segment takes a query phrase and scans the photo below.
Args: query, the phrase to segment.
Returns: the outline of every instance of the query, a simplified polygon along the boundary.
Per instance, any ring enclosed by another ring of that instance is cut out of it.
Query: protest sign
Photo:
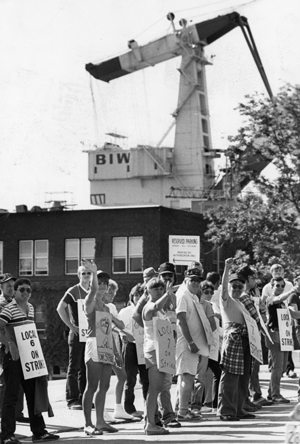
[[[279,331],[280,343],[280,347],[281,351],[293,351],[294,349],[294,344],[292,334],[292,322],[289,310],[287,309],[277,309],[277,314]]]
[[[48,375],[47,367],[41,347],[35,323],[26,324],[14,327],[15,335],[20,357],[21,364],[24,377],[25,380],[46,375]]]
[[[155,317],[153,319],[155,348],[156,352],[157,366],[160,371],[165,373],[174,374],[176,373],[175,364],[175,342],[171,323],[167,320],[162,319]]]
[[[88,325],[87,318],[84,312],[84,299],[81,299],[77,301],[78,311],[78,315],[79,335],[79,341],[82,342],[86,342],[87,338]]]
[[[263,364],[263,359],[261,341],[261,336],[256,322],[249,314],[244,311],[243,310],[243,314],[246,324],[248,333],[250,349],[251,356],[252,356],[258,361],[262,364]]]
[[[104,312],[96,311],[95,316],[96,314],[96,333],[97,347],[99,362],[107,363],[113,365],[115,362],[113,347],[112,332],[112,316],[109,312]]]
[[[138,365],[142,365],[145,364],[144,351],[144,328],[141,327],[136,321],[132,320],[132,325],[133,335],[135,340],[137,353]]]

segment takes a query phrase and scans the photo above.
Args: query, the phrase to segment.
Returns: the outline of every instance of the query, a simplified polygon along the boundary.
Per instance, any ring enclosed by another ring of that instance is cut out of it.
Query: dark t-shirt
[[[84,300],[88,292],[79,284],[76,285],[68,289],[62,299],[62,301],[66,303],[68,305],[69,309],[70,319],[73,324],[78,327],[78,308],[77,301],[81,299]]]
[[[297,311],[300,311],[300,295],[296,293],[292,295],[289,300],[289,306],[294,305],[296,305],[297,309]],[[300,319],[296,319],[297,326],[300,326]]]
[[[267,324],[270,329],[278,329],[278,322],[277,309],[284,308],[286,308],[285,304],[281,302],[277,303],[275,303],[267,306],[267,308],[269,316],[268,324]]]

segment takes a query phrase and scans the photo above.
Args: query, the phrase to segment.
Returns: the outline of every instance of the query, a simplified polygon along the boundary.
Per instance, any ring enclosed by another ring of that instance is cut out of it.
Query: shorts
[[[176,360],[176,375],[181,375],[185,373],[195,376],[197,373],[198,364],[199,360],[199,356],[196,352],[196,354],[191,353],[191,352],[187,350],[182,352]]]
[[[144,353],[145,363],[146,369],[148,369],[153,366],[157,366],[156,354],[156,350],[151,350],[153,351],[145,352]]]
[[[85,349],[85,355],[84,360],[86,364],[91,358],[93,362],[98,362],[104,364],[106,363],[101,360],[101,362],[98,355],[97,345],[97,341],[96,337],[91,337],[87,338]],[[108,361],[107,364],[111,365]]]

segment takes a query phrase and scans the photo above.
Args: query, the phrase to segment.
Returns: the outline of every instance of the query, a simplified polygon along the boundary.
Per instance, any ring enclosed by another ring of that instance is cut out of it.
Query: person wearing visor
[[[210,325],[197,295],[199,290],[202,279],[202,271],[198,268],[189,268],[186,272],[184,281],[176,293],[177,303],[176,314],[177,312],[177,333],[178,335],[176,347],[176,373],[178,376],[178,386],[179,404],[177,417],[178,421],[198,421],[202,418],[200,414],[189,410],[189,404],[193,388],[195,375],[197,374],[199,356],[206,358],[209,356],[209,343],[212,344],[213,339]]]
[[[82,410],[82,398],[86,384],[86,370],[84,360],[85,346],[85,342],[80,342],[79,337],[78,306],[77,301],[84,300],[88,293],[92,277],[92,272],[84,266],[82,264],[78,269],[78,273],[79,283],[68,289],[58,305],[57,310],[60,317],[70,330],[68,335],[69,355],[69,362],[66,381],[66,397],[68,408],[72,410]]]
[[[244,404],[248,395],[248,389],[251,367],[251,358],[248,333],[243,313],[250,313],[245,307],[248,302],[254,304],[244,292],[245,286],[245,279],[242,274],[235,273],[229,274],[233,261],[232,257],[225,260],[225,267],[223,275],[220,302],[223,329],[224,333],[222,346],[220,363],[222,371],[219,389],[218,409],[217,414],[222,421],[238,421],[241,419],[254,419],[256,416],[243,410]]]

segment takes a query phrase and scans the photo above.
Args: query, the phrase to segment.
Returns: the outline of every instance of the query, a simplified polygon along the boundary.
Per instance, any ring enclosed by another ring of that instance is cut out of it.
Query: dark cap
[[[188,278],[196,277],[201,278],[202,278],[202,271],[197,268],[191,268],[193,269],[188,269],[186,272],[185,276]]]
[[[202,264],[200,262],[196,261],[192,261],[188,266],[187,270],[194,269],[194,268],[198,268],[199,270],[203,270]]]
[[[9,280],[13,280],[16,281],[16,278],[14,277],[9,273],[5,273],[1,275],[0,276],[0,284],[2,284],[9,281]]]
[[[160,275],[162,274],[169,273],[173,273],[174,275],[176,274],[174,264],[172,263],[167,262],[160,265],[158,271]]]
[[[146,268],[143,272],[143,279],[147,281],[151,279],[153,277],[157,276],[158,274],[153,267],[148,267],[150,268]]]
[[[243,275],[239,273],[234,273],[229,276],[229,283],[233,282],[234,280],[238,280],[244,283],[245,283],[245,279]]]
[[[97,278],[100,279],[107,280],[107,282],[109,282],[110,276],[108,273],[101,270],[98,270],[97,273]]]

